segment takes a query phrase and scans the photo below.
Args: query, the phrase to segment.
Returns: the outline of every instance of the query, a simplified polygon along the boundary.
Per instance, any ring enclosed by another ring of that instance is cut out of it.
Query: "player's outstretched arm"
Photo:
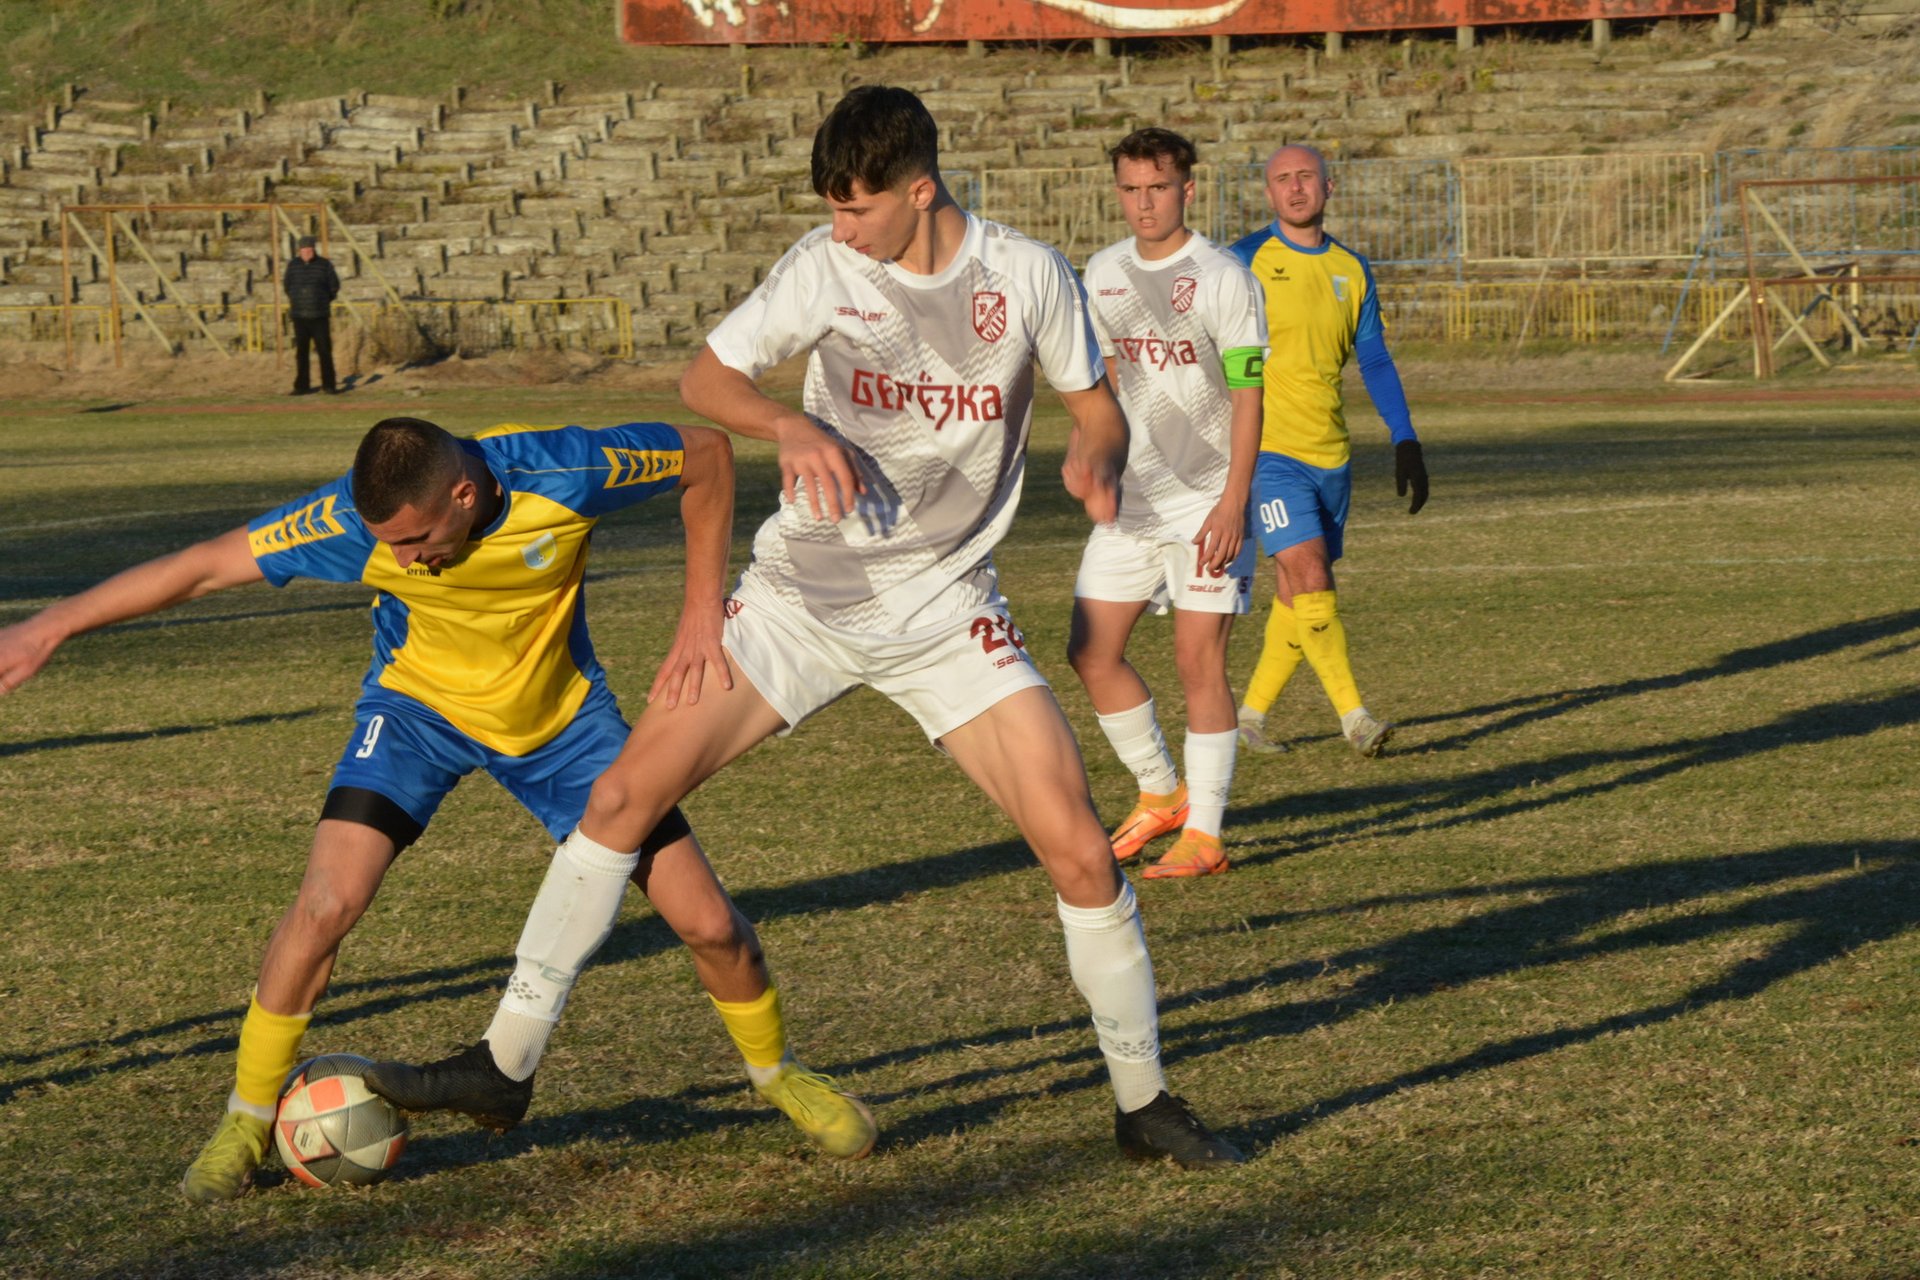
[[[822,430],[810,416],[766,396],[746,374],[723,363],[710,347],[703,346],[684,374],[679,388],[685,407],[736,434],[777,443],[784,492],[789,501],[799,501],[803,489],[816,519],[839,521],[852,509],[853,495],[865,491],[846,446]]]
[[[1090,519],[1097,523],[1108,523],[1117,519],[1121,480],[1130,444],[1129,426],[1104,374],[1093,386],[1081,391],[1059,393],[1074,423],[1061,473],[1068,492],[1081,501]]]
[[[265,578],[249,548],[247,528],[243,527],[128,569],[94,586],[60,601],[17,624],[0,630],[0,695],[13,690],[37,673],[63,643],[72,637],[106,625],[153,613],[215,591]]]
[[[700,426],[675,426],[682,439],[684,458],[679,487],[686,542],[686,570],[683,606],[674,641],[649,690],[648,702],[663,698],[665,707],[697,702],[709,674],[725,689],[732,689],[732,675],[722,647],[723,606],[730,549],[735,489],[732,443],[724,433]]]

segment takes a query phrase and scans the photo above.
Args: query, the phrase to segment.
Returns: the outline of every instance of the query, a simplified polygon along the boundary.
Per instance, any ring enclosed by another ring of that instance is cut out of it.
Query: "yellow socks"
[[[778,1068],[786,1057],[787,1047],[778,989],[770,984],[761,996],[750,1002],[728,1002],[709,996],[752,1075],[756,1070],[765,1073]]]
[[[280,1091],[286,1077],[298,1060],[299,1046],[311,1019],[311,1012],[297,1015],[275,1014],[263,1008],[255,995],[251,1000],[240,1031],[236,1063],[236,1084],[228,1109],[246,1111],[270,1120],[277,1108]]]
[[[1303,656],[1298,636],[1295,611],[1275,597],[1272,610],[1266,625],[1263,650],[1241,704],[1259,716],[1265,716],[1295,671]]]
[[[1306,659],[1315,671],[1337,714],[1344,716],[1363,705],[1349,663],[1347,637],[1338,615],[1335,591],[1295,594],[1292,610],[1297,621],[1298,643]]]

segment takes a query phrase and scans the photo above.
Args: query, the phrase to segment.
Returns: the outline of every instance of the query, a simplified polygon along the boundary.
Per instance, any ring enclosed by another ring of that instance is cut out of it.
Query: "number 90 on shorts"
[[[1329,561],[1339,559],[1351,492],[1350,467],[1346,465],[1330,469],[1317,468],[1281,454],[1262,452],[1256,461],[1252,505],[1262,555],[1272,556],[1287,548],[1319,538],[1326,540]]]

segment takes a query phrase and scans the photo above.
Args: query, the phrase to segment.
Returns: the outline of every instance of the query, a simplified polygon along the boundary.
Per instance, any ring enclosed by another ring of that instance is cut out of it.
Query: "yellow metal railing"
[[[1580,344],[1614,342],[1662,342],[1678,306],[1683,311],[1679,332],[1700,332],[1724,309],[1741,287],[1741,281],[1694,281],[1690,289],[1679,279],[1382,283],[1379,297],[1390,341],[1419,341],[1455,344],[1544,340]],[[1920,320],[1920,289],[1901,292],[1888,288],[1867,295],[1861,302],[1887,335],[1910,333]],[[1824,308],[1813,310],[1805,322],[1811,335],[1821,341],[1840,336],[1839,320]],[[1747,314],[1740,310],[1715,335],[1716,342],[1750,342]],[[1809,305],[1814,291],[1807,287],[1795,302],[1796,310]]]

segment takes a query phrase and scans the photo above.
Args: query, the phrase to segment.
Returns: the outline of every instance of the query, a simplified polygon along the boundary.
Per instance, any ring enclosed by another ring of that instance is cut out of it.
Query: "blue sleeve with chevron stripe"
[[[360,582],[369,557],[377,543],[359,517],[352,498],[349,477],[343,477],[260,516],[248,524],[250,549],[267,580],[277,587],[299,577],[336,582]]]
[[[684,469],[684,448],[679,432],[670,424],[641,422],[609,427],[498,428],[479,437],[486,459],[512,491],[532,491],[591,519],[675,489]]]

